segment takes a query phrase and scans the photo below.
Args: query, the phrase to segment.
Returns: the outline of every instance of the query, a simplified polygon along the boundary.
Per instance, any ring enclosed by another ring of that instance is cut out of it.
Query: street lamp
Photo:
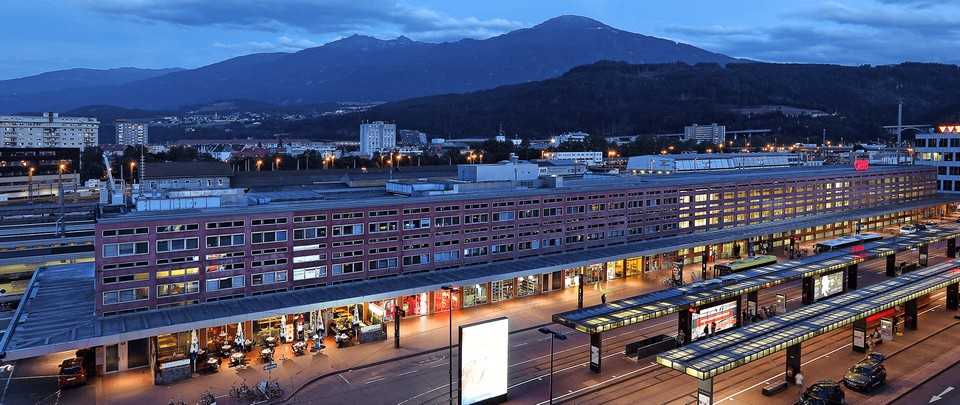
[[[36,169],[34,167],[30,167],[28,171],[29,180],[28,187],[28,203],[32,205],[32,198],[33,178],[33,173],[34,173]]]
[[[280,168],[281,158],[277,157],[275,160],[275,170],[280,170]]]
[[[449,403],[453,405],[453,364],[452,366],[453,359],[452,354],[453,350],[452,343],[452,314],[453,294],[460,292],[460,287],[448,286],[442,286],[441,289],[449,292],[448,298],[449,298],[448,304],[449,320]]]
[[[130,168],[131,182],[132,184],[135,183],[134,170],[136,163],[135,161],[131,161],[130,164]]]
[[[537,330],[541,333],[551,335],[550,342],[551,340],[550,357],[550,367],[549,390],[549,404],[552,405],[553,403],[553,385],[554,363],[554,340],[566,340],[567,336],[561,333],[556,332],[546,327],[542,327]]]
[[[260,171],[261,169],[262,163],[263,165],[263,161],[262,159],[258,159],[257,162],[257,171]]]

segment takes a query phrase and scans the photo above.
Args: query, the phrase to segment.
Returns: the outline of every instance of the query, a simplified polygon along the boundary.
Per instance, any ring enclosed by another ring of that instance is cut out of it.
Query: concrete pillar
[[[678,333],[682,333],[684,340],[683,344],[691,343],[692,329],[692,314],[689,310],[679,311],[678,329]]]
[[[712,377],[702,380],[698,380],[698,405],[713,405],[713,381]]]
[[[947,240],[947,247],[946,254],[947,258],[956,258],[956,238],[951,238]]]
[[[905,316],[907,317],[905,320],[905,330],[917,330],[918,324],[918,302],[917,298],[914,298],[905,302],[904,307]]]
[[[747,311],[750,316],[756,315],[758,307],[758,299],[759,291],[753,291],[747,293]]]
[[[602,373],[601,372],[602,348],[602,333],[591,334],[590,353],[590,370],[598,374]]]
[[[787,347],[786,351],[785,380],[791,384],[795,383],[795,375],[801,371],[801,346],[800,343]],[[807,383],[808,386],[811,383]]]
[[[921,245],[919,248],[919,258],[918,262],[919,266],[927,266],[928,264],[928,246],[930,245],[924,244],[926,245]]]
[[[897,276],[896,259],[896,254],[893,254],[886,256],[886,276],[893,277]]]
[[[852,326],[852,349],[857,352],[864,353],[867,351],[866,345],[869,338],[867,335],[867,327],[866,318],[862,318],[862,319],[855,321]]]
[[[848,291],[856,290],[858,285],[858,264],[853,264],[847,267],[847,285],[845,290]]]
[[[814,303],[814,277],[804,277],[802,280],[802,305],[809,305]]]
[[[960,309],[960,283],[954,283],[948,285],[946,289],[946,309],[956,311],[956,310]]]

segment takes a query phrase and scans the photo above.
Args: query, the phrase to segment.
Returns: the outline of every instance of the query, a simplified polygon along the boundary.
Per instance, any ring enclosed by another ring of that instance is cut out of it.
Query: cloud
[[[231,50],[238,50],[248,53],[271,52],[295,52],[303,49],[315,47],[323,45],[307,39],[299,39],[282,36],[273,41],[251,41],[240,43],[233,43],[215,42],[211,44],[212,48]]]
[[[819,63],[837,63],[846,65],[899,63],[904,61],[960,63],[960,56],[951,52],[960,41],[960,27],[954,23],[960,16],[960,7],[956,1],[935,3],[916,0],[903,2],[886,1],[853,7],[834,2],[822,2],[777,15],[776,23],[747,27],[735,25],[693,26],[672,25],[660,27],[666,32],[694,45],[732,56],[768,61]]]
[[[416,7],[393,1],[381,0],[348,1],[344,0],[77,0],[82,7],[103,15],[131,19],[154,24],[160,22],[193,27],[212,27],[269,32],[279,34],[298,32],[328,37],[354,34],[381,35],[385,33],[408,36],[420,40],[459,40],[466,34],[479,38],[494,36],[523,26],[520,22],[503,19],[454,18],[424,7]]]

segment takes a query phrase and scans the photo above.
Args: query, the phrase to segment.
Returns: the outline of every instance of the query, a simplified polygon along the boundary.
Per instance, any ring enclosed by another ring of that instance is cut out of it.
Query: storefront
[[[563,271],[564,279],[564,288],[575,287],[579,285],[580,276],[582,273],[582,268],[580,267],[570,269],[566,269]]]
[[[643,259],[638,257],[625,260],[625,274],[627,277],[632,276],[639,275],[642,273],[643,265]]]
[[[530,276],[521,277],[517,279],[517,296],[522,297],[533,295],[535,295],[538,293],[539,285],[539,278],[535,275],[528,275]]]
[[[190,348],[192,333],[190,331],[177,333],[160,335],[156,337],[156,367],[154,375],[154,380],[155,384],[164,384],[189,378],[192,374],[191,361],[188,355]]]
[[[384,312],[382,319],[383,322],[390,322],[394,320],[394,307],[397,306],[397,300],[392,298],[390,299],[382,300],[369,303],[372,312],[374,306],[381,308]]]
[[[405,296],[401,298],[401,307],[406,313],[406,317],[416,316],[420,316],[429,314],[429,293],[422,293],[413,295]]]
[[[508,279],[506,280],[495,281],[491,283],[491,302],[497,302],[511,299],[515,297],[515,279]]]
[[[434,299],[434,313],[450,312],[450,306],[452,301],[452,308],[456,310],[461,308],[461,293],[452,294],[448,291],[444,290],[440,290],[433,293]]]
[[[600,263],[589,265],[584,267],[584,280],[585,284],[596,283],[594,282],[602,281],[603,273],[603,265],[604,264]]]
[[[463,304],[464,308],[480,305],[487,304],[489,300],[489,297],[487,289],[488,283],[476,284],[463,286]]]
[[[268,338],[280,339],[281,334],[280,325],[282,316],[275,316],[277,317],[272,317],[260,319],[253,322],[253,334],[258,338],[253,340],[256,342],[259,341],[261,342]],[[232,336],[229,333],[228,336]]]
[[[624,267],[622,261],[610,261],[606,263],[606,279],[610,280],[622,278],[624,277]]]

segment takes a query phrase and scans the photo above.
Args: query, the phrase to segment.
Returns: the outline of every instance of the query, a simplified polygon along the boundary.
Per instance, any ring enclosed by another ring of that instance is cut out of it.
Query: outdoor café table
[[[271,336],[264,339],[266,343],[270,346],[272,346],[276,345],[277,338]]]
[[[212,368],[217,371],[219,371],[219,360],[213,357],[209,357],[206,362],[208,366],[208,367]]]
[[[230,357],[232,366],[233,365],[238,365],[242,364],[243,358],[243,354],[241,353],[233,353]]]

